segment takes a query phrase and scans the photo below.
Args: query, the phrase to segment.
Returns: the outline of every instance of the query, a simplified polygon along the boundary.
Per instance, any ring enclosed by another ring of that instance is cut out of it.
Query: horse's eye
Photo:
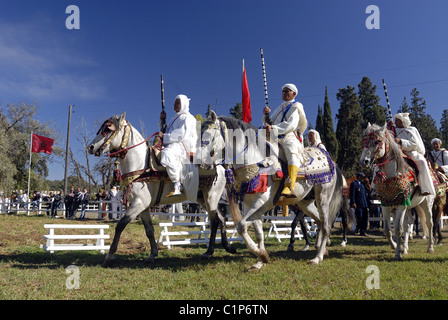
[[[378,145],[380,142],[380,140],[377,140],[373,143],[376,145]]]

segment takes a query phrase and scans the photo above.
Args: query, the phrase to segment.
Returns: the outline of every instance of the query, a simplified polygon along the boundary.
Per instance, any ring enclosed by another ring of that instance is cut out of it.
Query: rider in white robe
[[[415,161],[419,170],[418,181],[423,195],[429,195],[427,194],[435,195],[435,190],[432,179],[427,162],[425,158],[425,148],[421,137],[417,129],[411,126],[411,121],[409,118],[409,113],[399,113],[393,116],[396,126],[396,142],[400,144],[403,152],[409,157]]]
[[[430,158],[432,158],[431,160],[438,165],[438,169],[437,170],[445,174],[446,175],[448,175],[448,152],[445,148],[441,148],[442,142],[439,138],[434,138],[431,142],[433,149],[430,154]]]
[[[264,128],[269,132],[273,131],[274,137],[278,137],[278,142],[283,148],[288,164],[288,173],[291,183],[287,182],[282,192],[283,195],[295,197],[293,192],[298,169],[304,162],[302,154],[304,149],[302,136],[308,125],[305,113],[302,104],[294,100],[298,92],[297,87],[293,84],[285,84],[282,88],[282,100],[284,101],[270,116],[273,125],[265,124]],[[264,115],[270,113],[270,107],[265,107],[263,111]]]
[[[309,145],[312,147],[317,147],[326,150],[326,148],[324,144],[322,143],[319,132],[313,129],[310,129],[308,132],[308,137]]]
[[[159,136],[163,136],[163,141],[164,147],[162,150],[161,159],[161,163],[166,169],[169,177],[174,184],[174,190],[166,196],[180,195],[183,188],[181,184],[182,172],[183,165],[186,163],[190,163],[190,160],[196,151],[196,149],[198,138],[196,128],[196,120],[193,115],[189,112],[189,98],[184,95],[178,95],[175,100],[174,107],[176,114],[167,124],[167,128],[165,133],[159,133]]]

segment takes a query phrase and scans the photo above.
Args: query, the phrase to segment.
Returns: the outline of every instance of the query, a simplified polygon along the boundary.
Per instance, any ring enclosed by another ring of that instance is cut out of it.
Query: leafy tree
[[[234,107],[229,110],[229,114],[235,118],[241,120],[242,120],[242,105],[239,101]]]
[[[0,169],[0,189],[27,189],[31,132],[55,139],[51,158],[47,155],[40,153],[32,153],[30,188],[40,190],[48,188],[44,178],[48,175],[48,163],[58,156],[63,154],[62,149],[58,148],[57,143],[58,136],[52,122],[42,123],[35,118],[40,106],[22,103],[20,104],[7,104],[5,108],[0,107],[0,150],[2,150],[0,158],[3,160],[2,165],[6,170]]]
[[[325,97],[323,111],[322,124],[321,135],[321,139],[329,153],[333,159],[338,159],[338,152],[339,144],[334,129],[332,114],[330,103],[329,103],[327,87],[326,86],[325,93]]]
[[[359,102],[362,109],[363,119],[361,124],[362,128],[366,128],[368,123],[382,125],[386,122],[387,114],[387,109],[379,104],[380,99],[376,93],[376,85],[373,85],[368,77],[363,77],[361,82],[358,85],[358,92]]]
[[[351,176],[361,169],[358,160],[361,154],[361,142],[363,130],[361,124],[363,120],[362,111],[357,94],[354,87],[348,86],[339,90],[337,94],[337,98],[340,103],[340,107],[337,116],[338,122],[336,132],[339,142],[339,151],[337,161],[339,166],[346,176]]]

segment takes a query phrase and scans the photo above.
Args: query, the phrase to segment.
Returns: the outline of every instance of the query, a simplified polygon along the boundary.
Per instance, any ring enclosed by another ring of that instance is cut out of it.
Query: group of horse
[[[113,241],[103,263],[104,267],[110,266],[114,261],[121,234],[127,225],[139,215],[144,227],[151,247],[150,256],[145,260],[152,263],[159,253],[149,209],[158,204],[170,204],[192,199],[201,205],[208,212],[211,231],[209,247],[202,257],[209,258],[214,254],[216,232],[221,229],[221,242],[227,252],[236,253],[235,248],[227,241],[225,227],[226,216],[218,208],[218,203],[225,190],[229,196],[230,213],[237,229],[249,251],[257,257],[257,262],[250,268],[259,270],[269,259],[269,255],[265,248],[261,216],[281,202],[293,208],[296,214],[295,224],[305,215],[315,220],[318,230],[315,245],[317,253],[310,263],[317,264],[324,260],[330,238],[331,227],[339,213],[342,217],[346,231],[347,219],[350,219],[346,181],[340,170],[327,153],[317,148],[307,148],[310,162],[327,161],[328,171],[323,179],[297,179],[294,189],[295,198],[285,198],[280,195],[287,177],[276,175],[286,164],[284,154],[281,149],[274,149],[270,143],[247,143],[247,139],[242,139],[243,143],[233,143],[227,132],[232,131],[259,130],[252,125],[231,117],[217,116],[213,111],[210,117],[205,120],[201,127],[201,146],[198,152],[201,165],[184,164],[185,183],[190,185],[189,192],[175,197],[166,197],[173,188],[173,184],[162,170],[156,170],[152,164],[156,145],[151,145],[125,118],[125,113],[111,117],[104,122],[92,142],[87,146],[89,153],[99,157],[106,154],[117,156],[125,183],[124,198],[127,208],[126,213],[116,225]],[[417,208],[424,218],[428,231],[433,229],[432,208],[434,196],[422,196],[418,188],[411,184],[411,205],[383,206],[384,224],[384,232],[392,247],[396,250],[395,259],[401,260],[401,237],[404,236],[404,252],[407,252],[407,240],[409,236],[409,218],[411,208]],[[378,159],[391,159],[382,166],[386,176],[391,179],[397,175],[397,168],[408,167],[402,161],[401,152],[385,128],[369,125],[365,134],[371,138],[372,143],[364,146],[360,162],[366,165],[376,166]],[[264,188],[258,192],[245,192],[248,183],[234,183],[242,171],[259,184],[264,183]],[[433,252],[433,232],[428,232],[428,252]],[[392,235],[390,225],[391,213],[394,217],[395,241]],[[247,231],[250,225],[254,226],[255,242]],[[245,161],[235,161],[242,153],[245,157]],[[230,159],[215,156],[225,154],[232,155]],[[273,155],[266,158],[266,146]],[[244,208],[243,215],[240,210],[240,204]],[[235,190],[236,185],[240,186],[240,190]],[[343,245],[347,241],[344,234]],[[386,143],[391,147],[385,148]]]

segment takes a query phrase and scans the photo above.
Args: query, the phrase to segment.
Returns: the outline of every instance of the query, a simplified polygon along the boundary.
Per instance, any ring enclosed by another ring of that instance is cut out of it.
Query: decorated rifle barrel
[[[161,92],[162,108],[162,112],[165,112],[165,106],[164,91],[164,87],[163,74],[161,74]],[[166,128],[166,118],[162,119],[161,120],[161,124],[160,122],[161,127],[161,131],[164,132],[165,132]]]
[[[389,120],[392,120],[392,116],[391,109],[388,96],[386,85],[384,79],[382,79],[383,85],[384,90],[387,104],[388,108],[389,118]]]
[[[263,50],[261,47],[260,51],[261,53],[261,57],[263,76],[264,83],[265,101],[265,106],[268,106],[268,97],[267,84],[266,75],[265,64],[264,59]],[[271,124],[270,114],[266,114],[265,117],[265,121],[267,124]]]

